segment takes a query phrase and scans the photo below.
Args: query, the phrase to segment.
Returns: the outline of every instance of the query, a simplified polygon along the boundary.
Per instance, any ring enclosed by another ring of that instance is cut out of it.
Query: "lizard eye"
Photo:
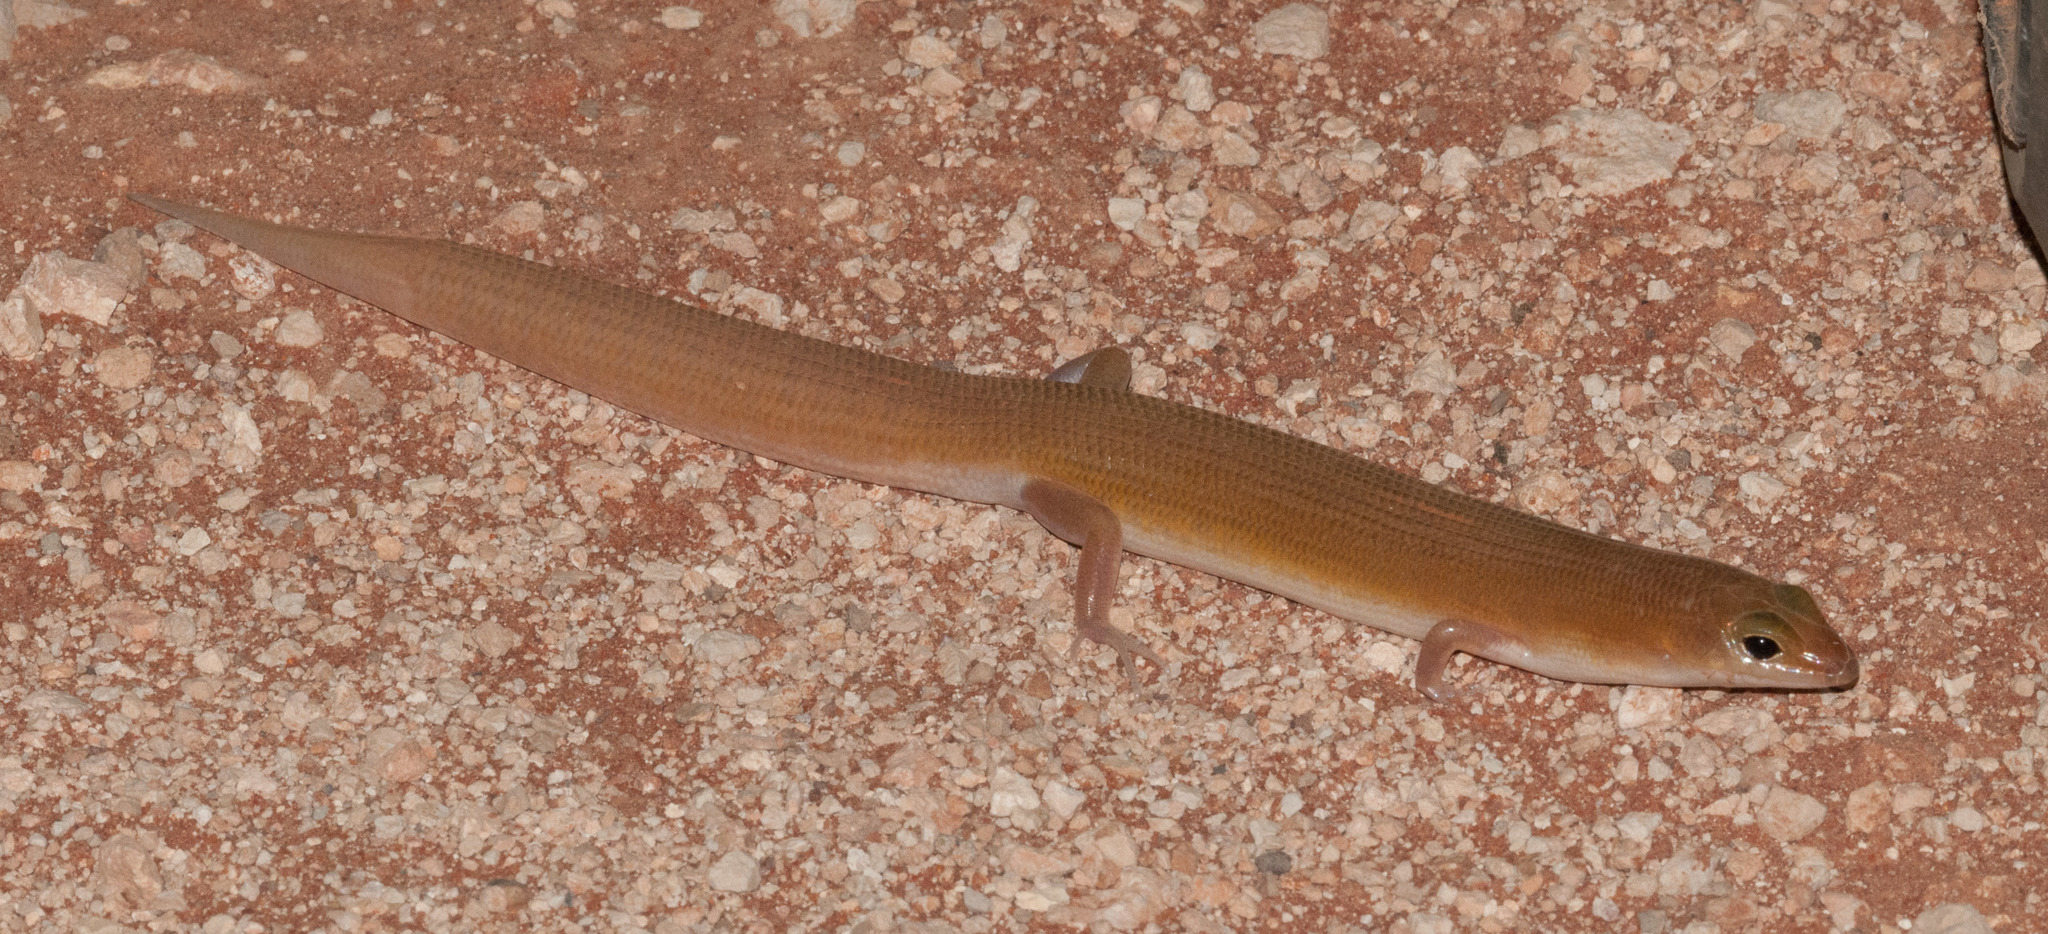
[[[1758,662],[1769,662],[1778,659],[1800,643],[1791,625],[1775,612],[1764,610],[1743,613],[1735,620],[1730,633],[1733,642],[1747,659]]]

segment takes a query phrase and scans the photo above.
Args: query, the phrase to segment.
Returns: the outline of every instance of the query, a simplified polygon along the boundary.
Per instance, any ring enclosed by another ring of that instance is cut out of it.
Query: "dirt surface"
[[[0,929],[25,931],[746,930],[1886,931],[2037,931],[2042,911],[2048,694],[2039,669],[2048,537],[2041,270],[2003,194],[1971,5],[1951,2],[1280,4],[1032,2],[706,3],[697,11],[628,2],[75,2],[15,2],[20,31],[0,77],[0,294],[0,480]],[[1073,550],[1021,515],[794,471],[660,427],[354,303],[125,200],[131,190],[302,224],[463,240],[924,363],[1030,376],[1102,344],[1133,351],[1139,390],[1268,424],[1575,525],[1804,583],[1863,658],[1862,684],[1841,694],[1729,694],[1566,685],[1484,662],[1455,666],[1466,700],[1433,706],[1410,685],[1415,645],[1191,570],[1130,559],[1116,618],[1171,662],[1132,692],[1105,651],[1070,659]]]

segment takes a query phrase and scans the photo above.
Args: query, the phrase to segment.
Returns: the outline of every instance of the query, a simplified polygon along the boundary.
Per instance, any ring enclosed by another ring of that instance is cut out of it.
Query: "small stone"
[[[991,261],[1000,269],[1006,272],[1014,272],[1021,268],[1023,255],[1030,246],[1033,238],[1033,222],[1040,202],[1032,195],[1021,195],[1002,225],[1000,234],[996,242],[989,247]]]
[[[1782,20],[1784,26],[1788,26],[1796,20],[1798,13],[1798,6],[1790,0],[1753,0],[1750,12],[1752,21],[1759,25],[1773,25],[1772,20]]]
[[[1224,233],[1247,239],[1255,239],[1277,230],[1283,220],[1279,212],[1257,195],[1218,188],[1207,191],[1209,203],[1208,218]]]
[[[1623,839],[1638,843],[1647,843],[1663,822],[1663,816],[1653,812],[1631,812],[1616,822],[1616,828]]]
[[[728,303],[750,315],[755,322],[770,327],[780,328],[786,325],[788,320],[786,300],[780,295],[750,286],[735,286],[721,295],[721,303]]]
[[[1669,283],[1661,279],[1652,279],[1648,285],[1645,295],[1645,300],[1651,302],[1660,302],[1669,301],[1676,297],[1676,292]]]
[[[1874,781],[1851,792],[1848,796],[1845,813],[1845,821],[1850,830],[1859,834],[1866,834],[1883,825],[1890,813],[1892,800],[1890,788],[1882,782]]]
[[[1441,396],[1456,392],[1457,367],[1447,359],[1442,350],[1432,352],[1412,368],[1405,381],[1405,389],[1409,392],[1418,392]]]
[[[1996,339],[1988,333],[1980,331],[1971,334],[1967,343],[1967,349],[1973,359],[1980,364],[1989,366],[1997,362],[1999,350]]]
[[[1316,267],[1304,270],[1282,283],[1279,292],[1279,296],[1283,302],[1297,302],[1307,299],[1320,290],[1321,280],[1321,270]]]
[[[123,834],[103,843],[94,856],[94,867],[101,893],[110,901],[125,905],[130,911],[145,908],[163,891],[164,881],[160,868],[153,855],[154,848],[129,835]]]
[[[93,261],[112,267],[121,273],[129,289],[140,288],[147,283],[147,260],[140,242],[140,232],[132,227],[123,227],[110,232],[95,245]]]
[[[1709,343],[1722,353],[1734,360],[1740,361],[1748,349],[1756,343],[1757,337],[1755,330],[1748,323],[1736,318],[1726,318],[1717,322],[1710,328],[1708,336]]]
[[[1136,11],[1117,7],[1109,7],[1097,14],[1097,18],[1111,35],[1117,38],[1125,38],[1132,34],[1141,25],[1142,19]]]
[[[256,464],[263,449],[260,429],[247,408],[233,403],[223,403],[219,417],[224,430],[221,448],[221,464],[234,469],[245,469]]]
[[[936,68],[926,73],[920,84],[925,93],[935,99],[946,100],[959,94],[966,86],[966,82],[945,68]]]
[[[1181,332],[1182,339],[1189,347],[1197,352],[1208,352],[1220,343],[1221,335],[1217,329],[1203,324],[1191,322],[1182,325]]]
[[[1044,804],[1062,819],[1070,819],[1087,799],[1084,793],[1059,781],[1055,780],[1048,783],[1042,794]]]
[[[669,217],[666,224],[672,229],[693,233],[708,233],[715,230],[734,230],[738,224],[736,214],[729,208],[696,209],[688,207],[679,207]]]
[[[1572,64],[1558,82],[1557,89],[1560,96],[1570,100],[1578,100],[1587,96],[1598,79],[1589,64],[1583,61]]]
[[[905,61],[926,69],[936,69],[957,62],[957,56],[949,45],[931,33],[912,38],[903,47],[902,56]]]
[[[698,28],[703,24],[704,18],[700,11],[687,6],[668,6],[661,11],[659,21],[664,27],[675,30],[690,30]]]
[[[840,33],[852,22],[858,0],[774,0],[770,7],[778,19],[800,38],[830,38]]]
[[[850,168],[858,166],[865,158],[867,150],[865,144],[857,141],[844,141],[836,149],[835,158],[842,166]]]
[[[984,17],[980,24],[977,35],[977,44],[985,50],[999,48],[1007,39],[1007,25],[1000,15],[991,13]]]
[[[44,333],[39,313],[17,292],[0,301],[0,352],[14,358],[27,358],[39,352],[44,339]]]
[[[109,602],[101,608],[100,613],[107,626],[131,643],[151,641],[157,637],[162,625],[162,616],[144,605],[131,601],[117,600]]]
[[[220,675],[226,670],[227,659],[219,649],[208,648],[200,651],[194,655],[192,663],[195,670],[207,675]]]
[[[1802,139],[1822,139],[1832,134],[1842,123],[1847,111],[1846,102],[1837,94],[1831,91],[1810,90],[1800,92],[1759,94],[1753,109],[1758,121],[1784,125],[1786,132]]]
[[[1072,859],[1060,855],[1050,854],[1028,847],[1017,847],[1010,855],[1007,861],[1008,868],[1023,878],[1034,879],[1067,874],[1076,868]]]
[[[763,642],[752,635],[728,630],[713,630],[705,633],[696,640],[694,648],[708,663],[718,666],[725,666],[741,661],[761,651]]]
[[[194,527],[185,531],[179,538],[175,548],[176,553],[183,557],[191,557],[206,549],[212,542],[210,534],[204,528]]]
[[[1294,379],[1286,389],[1275,397],[1275,404],[1290,417],[1297,417],[1316,405],[1320,391],[1320,379]]]
[[[1197,117],[1183,106],[1176,104],[1169,108],[1157,119],[1152,135],[1160,147],[1169,151],[1178,152],[1194,148],[1204,139],[1205,130]]]
[[[63,717],[79,716],[90,712],[92,708],[89,703],[73,695],[60,691],[44,689],[32,692],[20,701],[21,709],[33,714],[46,714]]]
[[[186,50],[172,50],[142,62],[127,62],[103,67],[86,76],[85,83],[91,86],[117,90],[180,87],[201,93],[226,93],[252,91],[262,88],[263,82],[254,76],[225,66],[215,59]]]
[[[760,254],[759,248],[750,235],[741,231],[720,231],[707,235],[707,243],[713,247],[745,259],[757,258]]]
[[[176,242],[166,242],[160,248],[155,265],[156,273],[167,281],[174,278],[182,278],[197,282],[203,281],[206,275],[204,257],[189,245]],[[163,237],[162,228],[173,225],[183,225],[183,221],[167,221],[159,225],[159,238]]]
[[[530,901],[531,893],[527,886],[508,879],[495,879],[485,884],[477,896],[478,904],[485,912],[493,914],[505,914],[523,909]]]
[[[275,291],[277,267],[261,257],[245,251],[229,260],[229,285],[238,295],[253,300],[260,300],[266,298]]]
[[[1362,660],[1370,669],[1386,674],[1398,675],[1405,671],[1407,660],[1407,653],[1400,647],[1388,641],[1377,640],[1368,644],[1362,654]]]
[[[364,761],[379,778],[394,784],[404,784],[412,782],[424,776],[435,757],[435,753],[422,742],[393,727],[380,727],[370,731],[364,742]]]
[[[495,621],[487,621],[478,627],[474,636],[478,650],[491,658],[501,658],[518,646],[520,639],[517,633]]]
[[[886,302],[892,304],[900,303],[907,294],[906,288],[894,278],[876,278],[868,280],[866,284],[869,291]]]
[[[1292,859],[1286,852],[1277,850],[1271,850],[1258,855],[1254,860],[1255,867],[1262,872],[1275,876],[1284,875],[1292,869]]]
[[[748,893],[757,890],[763,881],[759,861],[747,853],[735,850],[724,853],[707,871],[706,880],[711,887],[720,891],[739,893]]]
[[[531,236],[539,231],[545,219],[545,211],[542,205],[536,201],[527,200],[513,203],[500,212],[492,221],[492,225],[506,234],[516,237]]]
[[[1827,815],[1827,808],[1814,797],[1779,787],[1773,787],[1756,813],[1757,826],[1768,835],[1783,842],[1793,842],[1805,837],[1817,828]]]
[[[1515,124],[1507,127],[1494,157],[1498,163],[1523,157],[1541,149],[1543,144],[1543,136],[1537,129],[1523,124]]]
[[[303,348],[317,346],[324,338],[324,330],[311,310],[295,309],[288,312],[273,333],[273,340],[281,346]]]
[[[115,310],[126,298],[129,291],[124,274],[112,266],[87,260],[74,259],[59,251],[48,251],[36,255],[30,262],[12,296],[24,299],[32,310],[38,313],[61,313],[76,316],[103,327],[109,324]]]
[[[1164,103],[1158,96],[1146,96],[1135,100],[1126,101],[1119,108],[1119,114],[1130,131],[1140,137],[1147,138],[1152,137],[1164,112]]]
[[[1616,726],[1625,731],[1636,730],[1651,726],[1664,726],[1676,722],[1683,695],[1680,690],[1632,685],[1623,689],[1615,708]]]
[[[1041,799],[1029,780],[1005,765],[997,768],[990,778],[990,809],[993,816],[1004,817],[1040,808]]]
[[[1144,218],[1146,213],[1146,204],[1141,198],[1113,198],[1108,199],[1107,215],[1112,224],[1125,231],[1133,230]]]
[[[1914,919],[1911,930],[1915,934],[1993,934],[1993,928],[1984,916],[1973,906],[1962,903],[1944,903],[1927,909]]]
[[[1351,239],[1360,241],[1369,240],[1387,231],[1402,214],[1396,205],[1381,201],[1361,201],[1353,212],[1347,234]]]
[[[100,383],[110,389],[123,390],[136,388],[147,382],[153,373],[153,357],[147,348],[135,346],[120,346],[103,351],[94,357],[94,375]]]
[[[1788,487],[1784,482],[1769,474],[1758,471],[1752,471],[1742,474],[1738,479],[1738,485],[1743,494],[1756,504],[1767,505],[1774,503],[1788,492]]]
[[[1012,898],[1016,907],[1024,911],[1033,912],[1042,912],[1049,911],[1055,903],[1046,892],[1038,889],[1017,892]]]
[[[1999,348],[2009,355],[2027,353],[2040,343],[2044,336],[2043,322],[2036,320],[2026,320],[2005,325],[2001,330],[1998,339]]]
[[[1694,138],[1681,126],[1654,121],[1634,110],[1605,111],[1573,107],[1551,121],[1552,132],[1563,131],[1563,137],[1554,148],[1559,161],[1572,170],[1574,186],[1586,194],[1602,196],[1618,195],[1642,186],[1671,179]]]
[[[1513,488],[1511,495],[1513,501],[1529,512],[1539,515],[1553,515],[1564,507],[1576,502],[1580,496],[1579,489],[1559,472],[1554,470],[1546,470],[1524,480]]]
[[[1226,131],[1218,135],[1212,146],[1212,150],[1218,163],[1223,166],[1236,167],[1247,167],[1259,165],[1260,155],[1256,148],[1240,134]]]
[[[1257,21],[1252,28],[1250,44],[1254,51],[1270,55],[1284,55],[1311,60],[1320,58],[1328,52],[1329,38],[1328,13],[1321,8],[1304,3],[1294,3],[1272,11]]]
[[[849,196],[841,195],[829,199],[821,203],[819,208],[822,218],[829,223],[843,223],[849,221],[858,215],[862,204],[859,200]]]
[[[1296,190],[1296,199],[1306,211],[1317,212],[1336,200],[1340,192],[1332,183],[1319,174],[1311,172],[1303,176]]]
[[[1199,65],[1188,65],[1181,71],[1176,84],[1176,92],[1183,105],[1191,112],[1200,113],[1207,112],[1215,106],[1216,102],[1212,81]]]
[[[1446,188],[1460,192],[1470,190],[1470,175],[1484,167],[1483,161],[1467,147],[1457,146],[1446,150],[1437,162],[1437,172]]]
[[[1980,293],[1996,293],[2010,290],[2017,284],[2017,276],[2013,270],[1995,262],[1983,261],[1975,264],[1967,275],[1963,283],[1964,288],[1970,291]]]

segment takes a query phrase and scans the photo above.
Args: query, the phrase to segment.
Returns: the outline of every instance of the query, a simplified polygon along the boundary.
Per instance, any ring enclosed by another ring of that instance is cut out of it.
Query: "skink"
[[[1421,640],[1415,685],[1434,699],[1452,696],[1446,665],[1459,651],[1560,680],[1642,685],[1790,690],[1842,687],[1856,682],[1859,663],[1806,590],[1717,562],[1607,539],[1438,487],[1326,446],[1215,413],[1130,392],[1128,357],[1113,347],[1076,361],[1044,380],[953,373],[770,328],[536,263],[444,241],[323,231],[268,223],[137,194],[133,200],[216,234],[324,285],[566,385],[711,441],[821,473],[1026,511],[1055,535],[1080,547],[1074,599],[1078,634],[1113,649],[1128,673],[1136,656],[1165,667],[1147,645],[1110,624],[1109,612],[1125,550],[1240,582],[1357,622]]]

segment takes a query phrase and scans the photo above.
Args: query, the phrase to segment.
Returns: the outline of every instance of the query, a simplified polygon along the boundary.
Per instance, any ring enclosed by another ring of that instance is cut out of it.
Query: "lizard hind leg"
[[[1448,667],[1455,653],[1463,652],[1476,658],[1498,659],[1512,655],[1517,645],[1513,639],[1491,626],[1469,620],[1452,618],[1438,621],[1424,637],[1415,670],[1415,683],[1418,690],[1435,702],[1448,702],[1456,699],[1464,692],[1447,684]]]
[[[1111,624],[1108,618],[1116,590],[1123,552],[1121,524],[1104,503],[1074,488],[1055,481],[1033,480],[1025,486],[1022,499],[1026,510],[1054,535],[1081,547],[1074,593],[1076,625],[1080,637],[1112,648],[1135,688],[1137,681],[1135,659],[1141,656],[1164,672],[1167,668],[1162,658],[1141,641]],[[1076,655],[1083,644],[1075,640]]]

